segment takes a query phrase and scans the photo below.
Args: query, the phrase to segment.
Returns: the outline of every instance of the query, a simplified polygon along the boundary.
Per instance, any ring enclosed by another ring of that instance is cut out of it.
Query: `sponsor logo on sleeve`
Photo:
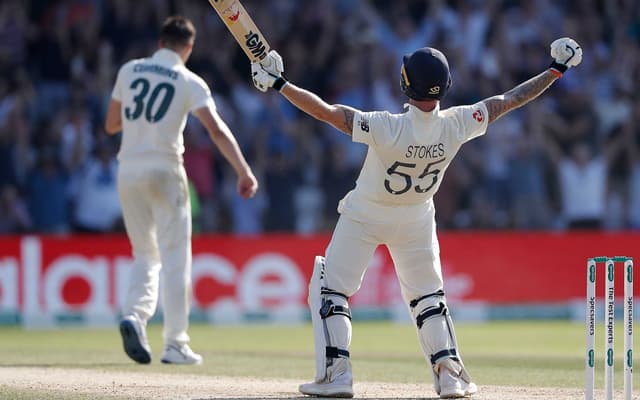
[[[484,119],[484,116],[481,110],[477,109],[472,115],[475,120],[479,123],[482,123]]]
[[[369,133],[370,131],[369,120],[364,117],[361,117],[360,122],[360,129],[364,132]]]

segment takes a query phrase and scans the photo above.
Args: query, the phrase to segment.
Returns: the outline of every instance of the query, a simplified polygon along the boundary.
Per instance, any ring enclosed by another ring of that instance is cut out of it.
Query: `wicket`
[[[604,263],[605,269],[605,328],[604,341],[605,351],[604,388],[606,400],[613,400],[614,386],[614,335],[615,313],[615,297],[614,280],[616,263],[623,263],[624,269],[624,400],[632,400],[633,334],[633,258],[623,256],[614,257],[595,257],[587,259],[586,318],[586,373],[585,400],[594,400],[595,372],[595,349],[596,299],[596,269],[597,263]]]

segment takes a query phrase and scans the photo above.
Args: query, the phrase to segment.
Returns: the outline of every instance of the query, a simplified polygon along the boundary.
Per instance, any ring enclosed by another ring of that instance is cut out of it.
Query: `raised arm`
[[[316,119],[330,124],[347,135],[351,135],[352,131],[354,116],[357,110],[343,105],[331,105],[327,103],[314,93],[296,86],[290,83],[286,83],[279,92],[299,109]]]
[[[270,86],[277,90],[295,106],[302,111],[318,120],[330,124],[342,132],[348,135],[352,134],[354,115],[359,110],[343,105],[330,105],[314,93],[299,87],[287,81],[282,77],[283,67],[282,59],[278,53],[274,51],[270,51],[268,55],[269,59],[268,63],[269,68],[257,63],[252,63],[252,72],[254,85],[261,91],[266,92]]]
[[[549,70],[547,70],[521,84],[501,95],[491,97],[484,100],[483,101],[487,108],[489,117],[488,122],[491,123],[510,111],[522,106],[537,97],[549,88],[553,82],[559,78],[557,75]]]
[[[488,109],[489,119],[489,124],[508,112],[524,105],[536,98],[550,87],[553,82],[561,77],[564,72],[570,67],[578,65],[582,59],[582,50],[578,44],[572,39],[568,38],[562,38],[555,41],[551,44],[551,55],[554,60],[547,70],[521,84],[501,95],[495,96],[488,98],[483,101]]]

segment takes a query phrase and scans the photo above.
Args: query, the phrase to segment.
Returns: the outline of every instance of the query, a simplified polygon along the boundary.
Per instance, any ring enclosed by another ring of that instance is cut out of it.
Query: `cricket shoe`
[[[123,318],[120,323],[119,328],[123,343],[125,353],[134,361],[141,364],[149,364],[151,361],[151,349],[147,339],[145,326],[143,324],[138,318],[133,315],[128,315]]]
[[[477,387],[475,383],[471,382],[467,382],[461,378],[458,374],[445,367],[441,367],[439,375],[439,382],[440,390],[439,395],[441,399],[458,398],[463,398],[477,393]]]
[[[322,397],[347,398],[352,398],[354,395],[352,384],[352,376],[350,363],[348,359],[335,359],[334,365],[327,367],[327,376],[321,381],[316,381],[299,385],[299,391],[306,395]]]
[[[169,344],[165,346],[165,349],[160,362],[167,364],[196,365],[202,364],[203,360],[202,356],[198,354],[193,352],[191,348],[186,344],[183,345]]]

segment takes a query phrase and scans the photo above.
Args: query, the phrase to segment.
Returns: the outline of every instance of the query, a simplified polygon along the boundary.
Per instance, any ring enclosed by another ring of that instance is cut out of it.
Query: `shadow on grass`
[[[292,395],[288,396],[285,394],[280,395],[276,395],[267,397],[261,397],[264,399],[277,399],[300,400],[334,399],[336,397],[327,397],[305,396]],[[410,400],[440,400],[440,397],[403,397],[397,396],[375,397],[363,397],[355,396],[354,398],[358,399],[369,400],[387,399]],[[190,400],[216,400],[220,399],[231,400],[255,400],[255,397],[239,397],[235,398],[223,397],[197,397]]]
[[[98,367],[124,367],[134,365],[129,362],[125,362],[117,363],[113,362],[97,363],[57,363],[54,362],[50,363],[0,363],[0,369],[3,368],[75,368]]]

